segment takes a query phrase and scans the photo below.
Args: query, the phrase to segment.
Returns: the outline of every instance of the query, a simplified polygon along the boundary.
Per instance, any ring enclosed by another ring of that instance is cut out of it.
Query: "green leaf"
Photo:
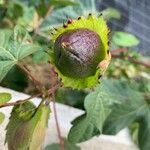
[[[138,45],[140,41],[133,35],[130,33],[125,32],[121,32],[117,31],[116,33],[115,31],[112,37],[112,41],[115,45],[123,47],[128,47],[137,46]]]
[[[104,81],[100,84],[102,85],[97,86],[96,91],[93,92],[86,96],[84,104],[84,106],[86,110],[86,114],[79,117],[73,121],[73,127],[72,127],[68,136],[69,141],[73,143],[77,143],[82,142],[89,139],[94,136],[102,132],[103,123],[111,111],[109,107],[112,105],[113,101],[107,91],[107,86],[106,88],[105,83]]]
[[[145,118],[144,116],[140,123],[140,125],[138,137],[138,141],[140,149],[141,150],[149,150],[150,148],[150,140],[149,142],[150,138],[150,108],[149,110],[145,116]]]
[[[77,5],[77,3],[73,1],[69,0],[60,0],[62,1],[58,0],[49,0],[49,2],[51,5],[63,7],[70,5]]]
[[[52,12],[43,22],[40,27],[40,30],[44,32],[48,32],[48,37],[50,33],[49,32],[50,29],[53,29],[54,25],[55,27],[60,25],[64,22],[63,21],[67,20],[67,17],[74,19],[78,17],[80,16],[78,15],[87,15],[87,14],[92,12],[95,13],[96,11],[95,0],[76,0],[75,2],[79,5],[65,7],[60,9],[58,9]]]
[[[102,11],[102,13],[104,17],[104,18],[109,19],[120,19],[121,18],[121,14],[120,11],[114,8],[110,8],[112,7],[108,8]]]
[[[86,91],[80,90],[75,90],[68,88],[62,88],[64,87],[60,88],[57,90],[56,97],[57,102],[63,103],[71,106],[83,109],[83,104],[85,96],[88,94]]]
[[[7,16],[13,20],[17,20],[18,18],[19,17],[23,15],[23,8],[22,3],[16,0],[14,1],[10,1],[12,2],[7,3]]]
[[[40,150],[41,148],[41,146],[45,136],[45,133],[47,125],[49,113],[50,111],[49,106],[43,105],[42,105],[38,108],[37,108],[30,102],[26,102],[26,103],[14,107],[11,114],[10,120],[7,126],[6,131],[7,129],[6,137],[6,141],[8,144],[8,148],[12,150],[12,149],[19,150],[23,150],[27,149],[34,150]]]
[[[122,129],[126,127],[132,123],[134,121],[141,116],[149,109],[147,103],[144,99],[143,94],[138,91],[131,89],[128,82],[124,82],[124,90],[125,94],[121,97],[125,99],[119,104],[115,104],[112,108],[112,111],[105,122],[103,130],[104,135],[105,134],[115,134],[119,132]],[[127,93],[129,95],[124,95]],[[118,92],[119,94],[119,91]]]
[[[36,108],[34,104],[30,102],[27,102],[21,105],[17,105],[13,107],[9,121],[9,122],[6,128],[7,132],[6,133],[6,140],[5,140],[8,144],[9,145],[13,144],[11,143],[13,139],[12,138],[14,135],[15,137],[15,132],[16,132],[18,127],[22,124],[22,121],[26,120],[21,117],[20,119],[20,115],[23,111],[25,113],[31,110],[35,110]],[[29,119],[31,117],[30,115]]]
[[[15,24],[20,25],[31,31],[34,29],[34,25],[36,26],[38,23],[38,16],[36,16],[36,11],[34,7],[30,6],[29,6],[27,1],[23,1],[16,0],[9,2],[7,7],[8,8],[7,10],[7,14],[11,19],[11,21]]]
[[[63,141],[66,143],[64,143],[65,149],[63,150],[79,150],[81,149],[77,146],[71,143],[70,144],[67,140]],[[60,150],[60,144],[55,143],[57,144],[52,144],[47,146],[44,150]]]
[[[2,124],[5,118],[5,116],[1,111],[0,113],[0,124]]]
[[[17,24],[25,27],[29,30],[32,30],[33,26],[32,28],[32,21],[34,21],[34,17],[35,11],[34,7],[25,6],[24,3],[22,7],[23,9],[23,15],[22,16],[18,18],[17,23]]]
[[[106,80],[102,80],[101,84],[97,86],[96,91],[93,92],[88,95],[85,99],[84,105],[86,110],[86,113],[73,121],[73,126],[71,129],[68,137],[70,142],[76,143],[85,141],[94,136],[101,133],[106,134],[115,134],[119,131],[127,126],[132,122],[139,116],[143,115],[144,113],[148,108],[147,102],[144,99],[143,94],[132,88],[127,80],[109,80],[104,79]]]
[[[8,44],[11,34],[12,34],[11,30],[5,29],[0,29],[0,36],[1,34],[0,39],[0,47],[6,47]]]
[[[32,40],[27,31],[23,28],[19,26],[16,26],[14,29],[14,31],[11,37],[8,37],[6,32],[3,33],[2,42],[0,44],[0,77],[0,81],[1,81],[14,65],[18,63],[18,61],[30,55],[35,52],[39,49],[39,46],[32,43]]]
[[[0,59],[0,67],[1,65],[0,70],[0,81],[2,81],[2,80],[10,70],[15,64],[15,62],[13,61],[1,61]]]
[[[2,0],[0,1],[0,21],[3,21],[3,19],[5,18],[5,15],[6,15],[6,10],[8,9],[5,6],[1,5],[1,1],[4,1]],[[3,3],[3,2],[2,3]]]
[[[0,93],[0,105],[4,104],[11,100],[11,98],[12,98],[10,93]]]
[[[16,65],[17,66],[13,66],[12,68],[7,74],[3,80],[0,84],[2,85],[0,86],[9,87],[11,89],[13,89],[17,91],[20,91],[21,92],[25,90],[25,89],[28,85],[28,80],[27,76],[23,70],[18,66]]]
[[[36,52],[33,56],[32,61],[33,59],[33,63],[38,64],[43,63],[47,63],[49,60],[49,56],[46,52],[42,51],[38,51],[40,52]]]

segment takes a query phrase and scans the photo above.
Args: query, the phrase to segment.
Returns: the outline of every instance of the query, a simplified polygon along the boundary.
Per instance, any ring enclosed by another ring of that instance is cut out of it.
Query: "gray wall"
[[[110,29],[111,28],[115,30],[122,30],[130,32],[137,36],[141,41],[140,45],[135,49],[139,50],[142,54],[149,54],[150,56],[150,0],[97,0],[98,4],[97,6],[99,10],[102,10],[108,7],[111,7],[116,8],[122,12],[122,19],[120,20],[113,20],[109,22]]]

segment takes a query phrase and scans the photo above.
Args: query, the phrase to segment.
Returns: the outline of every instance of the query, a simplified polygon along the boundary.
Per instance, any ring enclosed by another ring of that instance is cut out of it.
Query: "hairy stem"
[[[133,57],[129,56],[127,56],[127,60],[131,62],[132,63],[144,66],[148,68],[150,68],[150,63],[148,62],[143,61],[134,59]],[[128,49],[124,48],[120,48],[118,49],[112,50],[111,53],[112,57],[117,58],[123,59],[122,58],[120,55],[122,53],[128,52]]]
[[[35,86],[38,90],[39,91],[41,92],[42,91],[42,87],[43,87],[41,83],[32,75],[30,71],[27,67],[26,65],[20,65],[19,63],[19,66],[27,75],[29,79],[33,82]]]
[[[0,108],[11,106],[19,105],[20,104],[25,103],[25,102],[30,100],[39,96],[42,96],[44,94],[40,92],[40,93],[37,94],[29,97],[25,99],[16,101],[16,102],[5,103],[5,104],[0,105]],[[58,84],[54,86],[47,90],[46,89],[46,93],[51,94],[55,91],[54,90],[58,88],[60,86]]]
[[[52,100],[53,104],[54,116],[56,124],[57,131],[60,145],[60,149],[63,150],[64,150],[64,141],[61,135],[61,133],[60,129],[57,115],[57,111],[55,101],[55,93],[52,93]]]
[[[13,106],[25,103],[25,102],[30,100],[34,98],[42,95],[43,94],[39,93],[33,96],[31,96],[25,99],[16,101],[16,102],[5,103],[5,104],[0,105],[0,108],[11,106]]]

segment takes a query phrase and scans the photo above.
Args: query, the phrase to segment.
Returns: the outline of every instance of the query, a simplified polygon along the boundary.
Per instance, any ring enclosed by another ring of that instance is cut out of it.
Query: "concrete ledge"
[[[125,129],[123,130],[115,136],[110,136],[102,135],[98,137],[95,137],[88,141],[80,144],[82,150],[138,150],[138,149],[133,143],[131,140],[127,129]],[[65,105],[59,104],[57,104],[56,107],[57,107],[58,117],[61,129],[62,134],[65,138],[66,137],[71,126],[70,122],[76,117],[82,114],[84,112],[82,111]],[[55,125],[55,119],[54,121],[53,111],[50,116],[49,123],[45,140],[43,147],[44,147],[49,144],[58,142],[57,133]],[[9,118],[12,107],[6,107],[8,108],[4,108],[0,109],[0,112],[4,112],[6,116],[5,120],[1,126],[0,124],[0,150],[7,150],[7,145],[4,146],[5,132],[5,128],[8,122],[8,118]],[[0,92],[8,92],[12,94],[12,101],[15,101],[20,99],[24,99],[30,96],[22,93],[21,93],[8,89],[1,87],[0,88]],[[36,98],[32,101],[36,104],[38,104],[40,102],[40,98]]]

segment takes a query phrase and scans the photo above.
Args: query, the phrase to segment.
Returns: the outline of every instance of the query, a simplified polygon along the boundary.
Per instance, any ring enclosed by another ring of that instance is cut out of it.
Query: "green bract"
[[[52,63],[53,63],[56,69],[56,71],[64,84],[64,86],[69,87],[80,89],[89,87],[93,87],[97,82],[99,78],[104,72],[109,64],[110,56],[108,42],[108,36],[109,30],[102,16],[97,17],[90,15],[86,18],[87,17],[80,17],[76,20],[73,20],[69,19],[68,22],[61,27],[57,29],[55,29],[55,33],[53,34],[52,39],[54,43],[52,59]]]
[[[37,109],[34,104],[28,101],[23,104],[18,105],[14,107],[11,113],[10,121],[9,122],[6,129],[7,130],[6,135],[6,141],[8,145],[8,149],[11,150],[40,150],[41,148],[41,144],[43,141],[45,136],[47,123],[48,121],[50,111],[49,106],[44,105],[40,105]]]

